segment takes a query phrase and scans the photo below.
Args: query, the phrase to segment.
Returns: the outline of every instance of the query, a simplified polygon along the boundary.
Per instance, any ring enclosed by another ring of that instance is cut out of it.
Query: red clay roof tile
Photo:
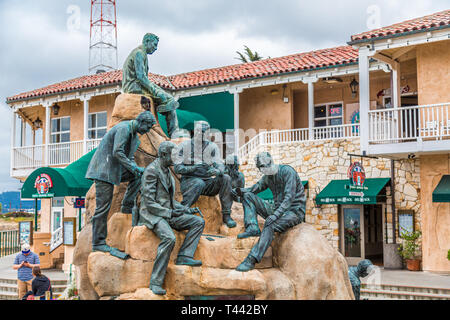
[[[422,17],[413,19],[377,29],[361,33],[351,36],[351,41],[348,43],[350,44],[372,40],[383,37],[386,37],[419,30],[423,32],[433,28],[440,27],[450,27],[450,9]]]

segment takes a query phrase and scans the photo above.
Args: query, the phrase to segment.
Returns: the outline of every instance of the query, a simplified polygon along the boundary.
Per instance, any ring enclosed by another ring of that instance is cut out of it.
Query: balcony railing
[[[98,146],[101,140],[100,138],[96,140],[90,140],[86,141],[86,152],[84,152],[84,141],[76,141],[64,143],[58,143],[46,145],[41,145],[18,147],[13,148],[12,153],[13,160],[12,161],[12,170],[30,169],[34,169],[45,166],[63,166],[68,165],[82,157],[86,153],[90,152]]]
[[[450,103],[420,106],[406,107],[395,109],[375,110],[369,111],[369,143],[374,144],[399,143],[404,142],[424,141],[449,139],[450,135]]]
[[[284,130],[277,130],[265,132],[262,132],[253,138],[239,149],[239,155],[240,159],[244,159],[249,155],[254,152],[261,146],[286,144],[289,143],[325,140],[348,139],[359,137],[359,131],[360,129],[359,124],[345,124],[347,125],[332,126],[312,128],[311,133],[309,129],[307,128]]]

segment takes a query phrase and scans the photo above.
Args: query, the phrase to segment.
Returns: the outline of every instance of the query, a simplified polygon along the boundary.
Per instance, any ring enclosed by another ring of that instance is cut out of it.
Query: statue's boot
[[[92,250],[94,252],[101,252],[110,253],[112,248],[109,246],[105,244],[101,244],[103,245],[93,245]]]
[[[250,256],[248,256],[236,269],[236,271],[245,272],[247,272],[255,268],[256,259]]]
[[[189,257],[183,256],[178,256],[175,263],[177,265],[185,265],[195,267],[203,265],[201,264],[203,263],[199,260],[195,260]]]
[[[243,239],[251,237],[259,237],[261,234],[261,232],[259,228],[255,225],[252,225],[248,227],[245,232],[241,233],[236,237],[239,239]]]
[[[233,219],[232,219],[230,214],[223,214],[223,221],[227,226],[229,228],[235,228],[237,224],[236,223]]]
[[[150,285],[150,290],[156,295],[166,295],[166,290],[161,287],[162,286],[154,285]]]

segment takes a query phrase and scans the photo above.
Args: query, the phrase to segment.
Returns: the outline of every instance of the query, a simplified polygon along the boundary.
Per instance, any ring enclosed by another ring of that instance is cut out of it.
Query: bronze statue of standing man
[[[136,94],[144,95],[152,98],[157,106],[157,112],[161,113],[166,118],[169,137],[171,137],[174,131],[178,129],[178,121],[176,111],[179,106],[179,104],[172,95],[168,93],[152,82],[148,78],[149,71],[147,55],[153,54],[158,49],[159,37],[151,33],[147,33],[143,39],[142,45],[134,49],[129,55],[124,63],[123,70],[122,89],[123,93]]]
[[[119,185],[123,182],[128,182],[127,189],[122,202],[121,212],[125,214],[131,214],[135,201],[136,197],[141,185],[141,177],[145,169],[138,166],[134,159],[134,155],[138,148],[140,143],[138,134],[144,134],[150,131],[150,130],[157,121],[150,111],[145,111],[138,116],[135,120],[121,122],[109,130],[102,140],[91,160],[85,177],[94,181],[96,189],[96,206],[95,213],[92,219],[92,247],[93,251],[109,252],[113,254],[118,254],[117,250],[113,251],[106,243],[107,233],[107,219],[113,198],[114,185]]]

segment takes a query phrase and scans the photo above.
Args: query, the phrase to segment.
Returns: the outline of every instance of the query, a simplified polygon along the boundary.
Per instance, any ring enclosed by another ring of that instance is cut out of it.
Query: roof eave
[[[395,38],[411,35],[420,33],[429,32],[450,28],[450,24],[446,24],[448,25],[443,25],[441,26],[424,29],[416,30],[414,30],[406,32],[398,33],[385,36],[370,38],[356,40],[347,42],[347,44],[352,46],[355,45],[366,43],[371,43],[371,42],[383,40]]]

